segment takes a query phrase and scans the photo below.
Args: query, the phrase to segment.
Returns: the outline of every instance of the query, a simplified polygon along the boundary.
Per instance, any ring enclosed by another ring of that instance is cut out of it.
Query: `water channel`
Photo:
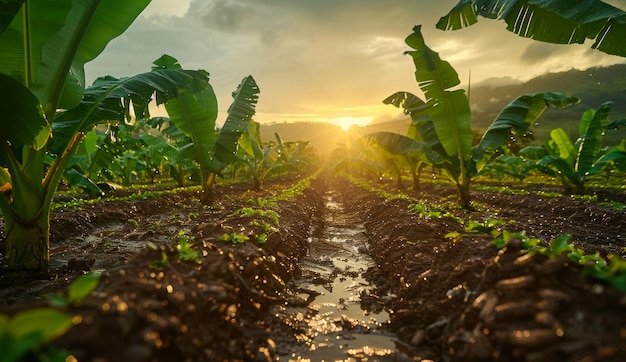
[[[361,309],[361,295],[373,288],[362,275],[375,262],[367,253],[365,231],[364,227],[356,218],[345,211],[332,192],[325,196],[326,207],[325,228],[322,237],[310,239],[308,255],[302,260],[302,275],[293,282],[293,288],[300,293],[299,297],[310,302],[305,305],[296,306],[289,304],[277,308],[275,315],[286,323],[297,327],[303,333],[295,337],[302,343],[290,347],[288,352],[279,346],[280,356],[278,361],[365,361],[396,360],[393,335],[384,330],[390,316],[382,308],[372,311]]]

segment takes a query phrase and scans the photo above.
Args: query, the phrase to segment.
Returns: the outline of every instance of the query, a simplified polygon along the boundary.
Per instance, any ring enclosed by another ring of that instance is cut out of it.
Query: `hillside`
[[[486,129],[500,111],[504,107],[519,95],[543,91],[561,92],[581,98],[581,103],[565,109],[548,109],[541,118],[539,124],[534,127],[534,132],[537,140],[542,140],[552,128],[562,127],[567,130],[573,138],[578,137],[578,124],[583,112],[591,108],[597,109],[602,103],[609,101],[613,102],[612,110],[610,114],[611,119],[626,118],[626,64],[621,64],[608,67],[598,68],[592,68],[585,70],[572,70],[564,72],[546,74],[522,83],[496,86],[492,86],[487,82],[480,84],[471,88],[470,99],[472,114],[472,126],[477,129]]]
[[[533,129],[537,142],[541,142],[552,128],[562,127],[568,131],[573,139],[578,138],[578,124],[583,112],[591,108],[595,108],[607,101],[613,101],[611,119],[626,118],[626,63],[608,67],[550,73],[522,82],[505,79],[491,79],[471,87],[472,128],[484,131],[503,108],[521,94],[545,91],[560,92],[576,96],[582,100],[580,104],[562,110],[548,109],[542,116],[539,122]],[[346,142],[346,134],[340,127],[327,123],[276,123],[262,125],[261,134],[264,142],[273,139],[277,131],[285,141],[295,141],[308,140],[320,155],[328,154],[334,148],[336,143]],[[379,131],[387,131],[405,134],[410,122],[406,117],[387,122],[375,122],[365,127],[353,126],[353,131],[363,134]],[[613,145],[626,136],[623,131],[618,134],[607,134],[606,140]]]
[[[328,155],[335,147],[336,143],[345,143],[348,135],[341,127],[328,123],[301,123],[283,123],[261,124],[261,137],[264,142],[275,140],[274,134],[278,133],[284,141],[309,141],[319,155]],[[404,134],[406,133],[410,124],[408,117],[401,120],[374,124],[363,127],[357,126],[353,126],[350,133],[359,134],[366,134],[379,131],[386,131]]]

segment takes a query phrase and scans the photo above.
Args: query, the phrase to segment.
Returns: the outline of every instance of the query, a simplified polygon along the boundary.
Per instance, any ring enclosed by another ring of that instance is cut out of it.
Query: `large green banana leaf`
[[[0,34],[0,52],[4,58],[0,66],[0,72],[10,75],[26,84],[37,97],[49,116],[55,112],[58,104],[62,108],[72,108],[81,101],[85,85],[84,64],[92,60],[103,51],[108,42],[123,33],[150,2],[150,0],[108,0],[104,1],[92,0],[25,0],[19,12],[15,12],[16,1],[11,1],[0,9],[6,19],[13,15],[10,25]]]
[[[43,113],[43,110],[38,100],[26,86],[14,79],[6,75],[0,73],[0,109],[2,113],[0,116],[0,137],[6,140],[14,147],[29,146],[37,150],[41,149],[48,141],[51,132],[51,128]]]
[[[558,151],[558,156],[573,167],[577,156],[577,151],[569,137],[568,133],[562,128],[557,128],[550,131],[550,137],[553,143],[556,144]]]
[[[143,99],[148,99],[156,92],[161,95],[160,100],[176,101],[178,96],[188,96],[203,89],[207,90],[208,80],[207,72],[201,71],[165,69],[163,70],[144,73],[130,77],[118,79],[110,76],[103,77],[96,80],[93,85],[86,89],[83,100],[78,106],[57,116],[52,124],[53,136],[51,151],[57,154],[62,153],[68,143],[76,133],[89,131],[96,123],[108,120],[115,121],[121,121],[124,115],[124,106],[120,100],[130,94]]]
[[[626,153],[623,144],[610,150],[596,161],[590,169],[590,174],[594,174],[600,172],[603,167],[607,164],[611,162],[614,164],[615,168],[623,172],[626,171]]]
[[[413,139],[403,135],[391,132],[382,131],[368,134],[363,137],[367,145],[368,144],[376,144],[385,150],[385,151],[395,155],[407,154],[412,152],[423,151],[425,145]]]
[[[175,161],[181,158],[181,154],[179,150],[175,146],[168,142],[163,138],[148,134],[141,134],[140,138],[149,148],[153,149],[158,153],[166,157],[170,160]]]
[[[595,40],[591,47],[609,54],[626,56],[626,46],[624,42],[626,35],[626,12],[598,0],[460,0],[450,12],[438,21],[437,28],[444,30],[455,30],[471,26],[477,22],[477,16],[493,19],[501,19],[506,22],[508,30],[520,36],[551,43],[564,44],[582,44],[588,39]]]
[[[11,23],[13,19],[17,14],[20,10],[25,0],[3,0],[0,4],[0,34],[2,34]]]
[[[174,124],[188,137],[192,139],[195,153],[194,158],[209,172],[214,172],[211,156],[215,144],[216,136],[216,121],[218,112],[217,99],[212,87],[209,85],[205,90],[199,93],[186,93],[172,100],[165,105],[167,111]]]
[[[403,109],[403,112],[411,116],[412,122],[407,133],[407,137],[423,144],[423,157],[425,161],[431,164],[435,164],[443,162],[443,158],[447,158],[447,154],[440,141],[434,126],[432,119],[428,116],[426,103],[418,97],[408,92],[397,92],[385,99],[382,103],[390,104]]]
[[[556,176],[558,175],[565,178],[574,185],[579,186],[582,180],[578,176],[572,165],[566,160],[558,156],[552,155],[546,155],[538,161],[536,165],[540,167],[552,168],[558,173],[551,173]]]
[[[439,140],[447,153],[451,157],[456,157],[462,160],[464,156],[470,155],[473,137],[470,125],[470,113],[469,102],[463,89],[452,90],[448,89],[458,86],[460,82],[457,73],[449,63],[440,59],[439,55],[427,46],[421,33],[421,26],[413,27],[413,33],[406,38],[406,44],[416,50],[406,52],[412,56],[416,68],[415,77],[427,100],[428,113],[432,121]]]
[[[413,121],[428,115],[428,105],[420,98],[413,94],[409,92],[404,92],[400,91],[402,92],[397,92],[391,95],[384,100],[383,99],[383,103],[389,105],[393,105],[399,108],[403,109],[403,112],[411,117]]]
[[[247,129],[250,122],[255,113],[255,109],[258,99],[258,95],[260,91],[253,77],[250,75],[244,78],[233,94],[234,101],[229,108],[227,118],[223,126],[220,131],[215,144],[213,161],[217,170],[223,170],[235,159],[238,141],[243,132]]]
[[[577,154],[574,167],[580,177],[584,177],[589,171],[597,159],[602,149],[605,128],[609,122],[608,117],[611,108],[612,102],[606,102],[600,106],[597,110],[589,110],[583,114],[580,124],[580,138],[576,141]]]
[[[243,133],[238,142],[239,148],[248,156],[256,160],[262,160],[264,156],[260,134],[260,123],[251,120],[247,129]]]
[[[478,163],[482,159],[487,151],[493,151],[506,143],[514,130],[518,135],[526,134],[542,113],[550,106],[557,108],[563,108],[579,102],[578,98],[565,95],[560,93],[548,92],[541,92],[543,93],[526,94],[519,97],[507,105],[499,114],[482,137],[478,145],[473,152],[473,161]]]

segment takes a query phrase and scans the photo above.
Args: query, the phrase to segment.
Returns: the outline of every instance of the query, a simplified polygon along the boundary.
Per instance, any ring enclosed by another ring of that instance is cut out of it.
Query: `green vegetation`
[[[167,268],[169,264],[168,259],[168,257],[165,251],[161,251],[161,259],[158,259],[154,260],[150,263],[150,267],[157,270],[161,270]]]
[[[577,0],[574,7],[571,1],[561,0],[534,1],[530,0],[503,0],[499,1],[485,0],[460,0],[458,4],[446,15],[438,21],[437,28],[444,30],[457,30],[473,25],[478,21],[477,16],[481,16],[485,18],[503,20],[507,25],[508,30],[520,36],[540,41],[559,44],[582,44],[588,39],[594,40],[591,47],[609,54],[626,56],[626,49],[623,45],[622,39],[626,31],[625,12],[601,1],[593,0]]]
[[[592,109],[585,112],[580,122],[580,136],[576,142],[572,143],[565,131],[561,128],[553,129],[550,134],[551,138],[540,147],[526,147],[520,151],[520,155],[535,161],[536,169],[551,176],[560,178],[567,194],[574,188],[577,193],[583,193],[585,189],[585,183],[588,178],[599,173],[611,163],[617,166],[626,165],[626,153],[617,147],[609,148],[603,148],[603,139],[607,129],[616,129],[626,123],[626,118],[613,121],[609,121],[608,115],[611,103],[605,103],[597,111]]]
[[[68,291],[67,296],[63,296],[58,294],[51,295],[47,300],[53,306],[58,308],[65,307],[72,305],[76,305],[81,303],[81,301],[91,294],[95,289],[99,283],[101,277],[101,273],[90,273],[76,278],[70,285]]]
[[[524,135],[541,114],[550,106],[561,108],[577,103],[579,99],[558,93],[546,92],[520,96],[503,109],[483,135],[477,145],[473,147],[474,134],[470,126],[470,113],[469,102],[463,90],[454,88],[460,84],[458,75],[448,62],[441,60],[437,54],[427,46],[421,33],[421,26],[416,26],[413,33],[407,37],[406,43],[415,50],[406,52],[412,56],[416,69],[416,79],[427,100],[423,101],[416,96],[406,92],[398,92],[385,99],[384,103],[403,108],[405,113],[411,116],[413,121],[407,137],[381,132],[367,136],[388,153],[404,155],[411,167],[414,181],[414,188],[418,188],[419,171],[426,165],[441,169],[448,178],[457,186],[460,206],[469,207],[471,202],[470,191],[471,180],[490,161],[492,156],[498,149],[506,144],[512,135]]]
[[[50,12],[44,2],[23,2],[11,9],[8,18],[11,24],[0,33],[0,45],[6,60],[0,68],[0,97],[4,114],[0,145],[1,156],[0,184],[4,192],[0,196],[0,208],[4,216],[9,268],[19,272],[47,277],[49,261],[49,222],[52,200],[65,169],[83,137],[95,124],[123,120],[125,100],[146,108],[153,93],[157,92],[157,103],[163,103],[179,94],[179,90],[184,89],[188,92],[195,92],[207,87],[207,73],[202,71],[163,70],[120,79],[108,76],[96,80],[93,86],[83,91],[83,64],[96,57],[110,40],[122,33],[145,7],[149,1],[133,2],[132,7],[123,1],[91,2],[75,2],[67,0],[54,3],[58,11]],[[47,167],[46,157],[48,150],[56,156]]]
[[[2,355],[1,359],[5,361],[38,360],[64,361],[67,354],[51,346],[50,342],[66,333],[72,327],[72,317],[57,309],[51,308],[38,308],[21,312],[10,318],[6,315],[0,314],[0,345],[2,348]]]
[[[243,234],[239,233],[233,233],[229,234],[225,233],[219,239],[219,240],[233,243],[234,244],[243,243],[251,238]]]
[[[216,95],[210,85],[201,92],[185,92],[165,105],[173,123],[193,142],[192,150],[193,158],[200,167],[201,183],[203,190],[202,203],[209,205],[213,203],[213,186],[218,173],[223,170],[234,161],[237,148],[238,140],[248,127],[254,113],[258,97],[259,89],[253,77],[246,76],[233,94],[234,101],[228,109],[228,116],[221,129],[218,130],[216,122],[218,112]],[[180,69],[181,67],[173,57],[165,55],[155,62],[154,72],[163,69]]]
[[[43,307],[22,311],[11,317],[0,313],[0,348],[2,352],[1,361],[28,361],[32,360],[43,361],[66,361],[67,353],[59,350],[51,345],[51,342],[66,333],[74,324],[74,317],[60,309],[73,305],[79,305],[81,301],[92,293],[99,283],[100,273],[91,273],[75,279],[70,285],[67,296],[55,295],[48,297],[48,301],[52,307]]]
[[[549,258],[556,258],[564,255],[569,261],[582,266],[582,275],[588,278],[597,280],[607,283],[622,292],[626,292],[626,261],[616,254],[610,254],[605,258],[598,253],[588,254],[581,249],[570,243],[571,235],[562,235],[555,238],[549,243],[544,243],[540,239],[527,236],[525,231],[517,232],[510,232],[502,227],[508,223],[494,219],[488,219],[484,223],[472,222],[464,229],[469,233],[465,234],[454,232],[449,233],[445,236],[457,243],[463,238],[482,233],[491,235],[493,238],[492,245],[498,248],[503,248],[514,239],[519,240],[523,253],[543,255]]]
[[[200,252],[193,250],[190,242],[193,238],[185,233],[187,232],[181,230],[177,235],[178,239],[177,252],[178,250],[178,256],[181,260],[194,262],[195,263],[200,263]]]
[[[274,225],[278,226],[279,224],[278,216],[276,212],[272,210],[255,209],[246,207],[247,208],[242,208],[237,210],[229,216],[235,216],[239,215],[241,217],[253,217],[257,216],[271,220],[274,224]]]

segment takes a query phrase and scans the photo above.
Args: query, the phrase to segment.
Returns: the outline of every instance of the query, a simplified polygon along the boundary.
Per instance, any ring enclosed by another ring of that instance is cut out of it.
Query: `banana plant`
[[[256,104],[258,100],[259,89],[253,77],[249,75],[244,78],[238,87],[233,93],[233,102],[229,108],[227,117],[221,129],[217,130],[216,121],[218,112],[216,96],[210,84],[204,91],[195,93],[188,92],[180,95],[165,105],[168,114],[173,122],[187,136],[193,141],[194,160],[199,164],[203,190],[201,202],[208,205],[213,203],[213,188],[217,175],[233,162],[236,156],[238,140],[242,134],[247,128],[255,112]],[[156,61],[153,70],[166,69],[181,69],[176,58],[165,55]]]
[[[5,21],[0,29],[0,52],[4,55],[0,66],[0,107],[3,111],[0,121],[0,188],[4,191],[0,195],[0,208],[5,219],[6,261],[9,270],[19,275],[27,274],[36,277],[49,277],[49,250],[50,211],[53,197],[66,166],[83,137],[97,123],[107,121],[119,122],[124,114],[123,98],[131,95],[146,102],[157,91],[157,102],[163,102],[177,96],[181,88],[190,92],[205,89],[208,83],[208,74],[202,71],[166,70],[119,79],[109,76],[97,79],[91,87],[84,89],[84,64],[99,55],[109,41],[123,32],[147,5],[150,1],[96,0],[60,0],[52,2],[46,0],[14,1],[2,2],[0,13]],[[45,163],[47,151],[56,156],[48,168]]]
[[[427,159],[442,170],[457,187],[460,206],[470,207],[470,180],[484,167],[496,150],[505,144],[514,132],[522,135],[527,133],[530,127],[548,106],[560,108],[579,102],[577,98],[558,93],[548,92],[522,95],[505,107],[486,131],[476,146],[472,145],[474,136],[470,124],[470,110],[469,101],[463,89],[452,89],[460,84],[458,74],[449,63],[440,59],[439,55],[427,46],[421,33],[421,26],[416,26],[406,39],[406,43],[415,50],[405,52],[412,57],[416,68],[415,76],[419,86],[426,97],[426,101],[416,101],[417,96],[404,92],[397,93],[385,100],[390,104],[400,107],[413,116],[414,126],[411,131],[420,136],[415,139],[420,139]]]
[[[390,167],[389,156],[383,152],[383,148],[375,148],[371,147],[371,141],[364,137],[355,138],[350,142],[338,144],[331,154],[331,159],[337,160],[333,168],[336,173],[343,172],[349,174],[358,174],[362,176],[366,176],[371,179],[377,179],[382,180],[382,176],[384,172],[389,170]]]
[[[419,182],[421,171],[427,164],[423,160],[428,151],[424,144],[410,137],[391,132],[382,131],[368,134],[363,137],[366,143],[370,145],[375,145],[383,149],[383,150],[396,158],[394,163],[396,167],[398,176],[397,185],[401,187],[401,169],[404,164],[408,165],[413,179],[413,190],[420,191],[420,184]],[[429,163],[431,166],[435,163]]]
[[[549,175],[560,179],[567,193],[573,190],[578,193],[584,193],[586,180],[602,171],[609,162],[619,162],[626,159],[626,155],[617,148],[613,148],[609,151],[603,147],[603,140],[606,130],[620,127],[626,124],[626,119],[621,119],[610,121],[608,117],[612,102],[605,102],[597,110],[591,109],[584,113],[579,124],[579,131],[580,137],[573,144],[567,133],[561,127],[550,131],[550,139],[540,148],[536,147],[526,148],[521,151],[522,156],[536,160],[536,169]]]
[[[193,150],[194,146],[192,140],[187,136],[167,117],[156,117],[149,120],[153,127],[159,131],[156,135],[147,133],[140,135],[141,140],[148,148],[154,152],[156,157],[160,157],[165,165],[169,170],[169,176],[174,179],[179,187],[183,187],[187,179],[197,179],[198,168],[194,162],[194,154]]]
[[[471,26],[478,22],[478,16],[490,19],[504,20],[508,30],[520,36],[540,41],[559,44],[582,44],[588,39],[594,40],[592,48],[613,55],[626,56],[626,48],[622,42],[626,35],[626,12],[601,1],[593,0],[460,0],[457,5],[438,21],[437,28],[444,30],[456,30]]]
[[[281,169],[287,172],[291,171],[298,173],[307,168],[315,161],[315,156],[314,151],[310,146],[308,141],[295,141],[284,142],[279,133],[275,133],[276,142],[277,142],[278,161],[281,165]]]
[[[281,166],[281,163],[278,162],[279,154],[276,147],[271,147],[262,143],[260,135],[260,123],[251,120],[248,128],[239,139],[239,147],[237,155],[237,160],[245,165],[253,180],[253,185],[255,190],[260,190],[262,183],[271,171]]]

